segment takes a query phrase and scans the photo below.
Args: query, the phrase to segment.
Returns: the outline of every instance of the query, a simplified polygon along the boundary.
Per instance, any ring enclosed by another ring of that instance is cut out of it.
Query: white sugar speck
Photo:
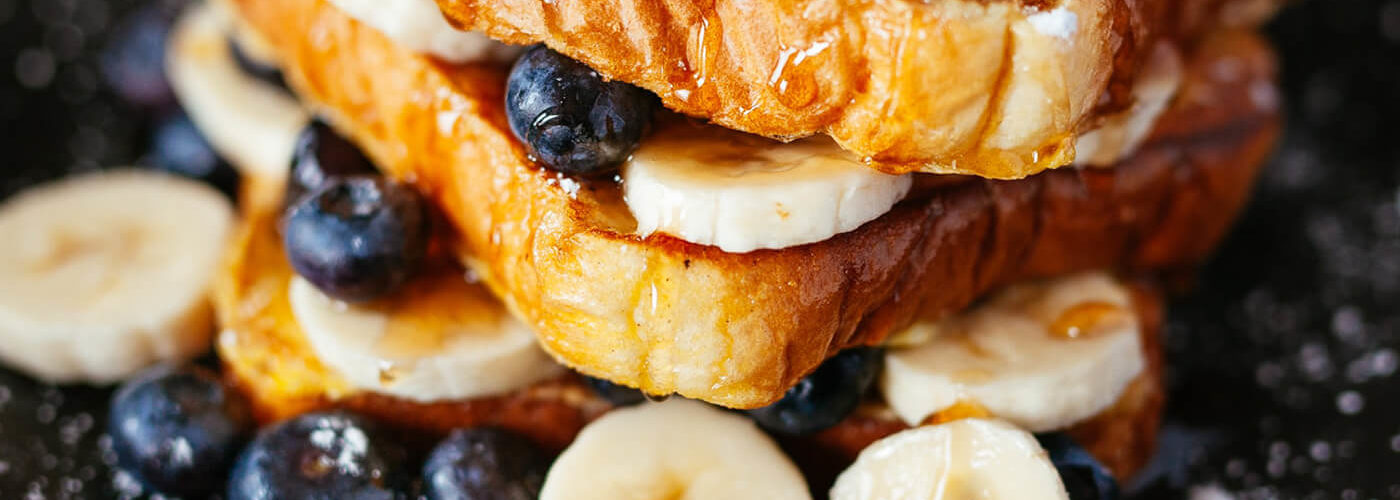
[[[1051,10],[1040,12],[1028,16],[1027,20],[1036,31],[1042,34],[1068,40],[1076,34],[1078,27],[1078,15],[1062,7]]]

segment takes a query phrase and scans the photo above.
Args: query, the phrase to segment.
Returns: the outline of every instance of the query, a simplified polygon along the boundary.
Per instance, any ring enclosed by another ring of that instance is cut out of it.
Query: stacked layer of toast
[[[1024,281],[1103,269],[1138,278],[1134,300],[1147,367],[1109,409],[1069,430],[1120,477],[1130,477],[1150,456],[1163,402],[1163,370],[1158,333],[1163,306],[1150,277],[1199,265],[1227,232],[1279,131],[1273,51],[1249,29],[1268,15],[1277,2],[1252,0],[997,2],[967,1],[761,2],[558,2],[438,0],[452,22],[512,44],[541,42],[611,77],[654,91],[667,108],[739,131],[786,139],[824,133],[880,171],[917,173],[906,199],[873,221],[824,241],[774,250],[732,253],[663,234],[638,235],[619,186],[610,178],[572,178],[541,167],[511,131],[504,102],[509,67],[498,62],[452,63],[413,52],[323,0],[230,0],[240,22],[265,39],[298,99],[359,145],[382,171],[423,193],[445,217],[437,240],[453,276],[465,269],[536,333],[543,349],[570,369],[659,396],[675,394],[733,408],[756,408],[773,403],[830,357],[849,347],[882,345],[912,324],[957,314],[995,290]],[[274,177],[252,181],[244,194],[245,217],[215,294],[221,322],[220,352],[233,377],[270,420],[325,406],[351,407],[405,427],[435,430],[482,425],[504,426],[528,435],[551,450],[562,450],[586,423],[611,409],[570,374],[506,394],[460,401],[416,402],[355,388],[317,360],[286,301],[292,273],[276,229],[282,182]],[[1076,139],[1132,106],[1131,89],[1152,46],[1169,43],[1184,56],[1183,82],[1142,146],[1111,166],[1073,165]],[[830,430],[782,440],[817,489],[873,441],[908,427],[872,393],[867,404]],[[1073,29],[1035,17],[1058,10],[1074,15]]]

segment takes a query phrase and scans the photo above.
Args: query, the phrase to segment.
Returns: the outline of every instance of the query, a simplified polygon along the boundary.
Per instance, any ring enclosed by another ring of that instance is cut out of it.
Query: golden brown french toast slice
[[[473,399],[420,402],[381,393],[352,389],[340,375],[322,364],[292,312],[286,289],[293,272],[285,257],[276,227],[279,186],[256,180],[243,194],[244,215],[217,280],[214,296],[222,330],[219,352],[232,383],[250,397],[262,421],[275,421],[318,408],[339,407],[369,415],[394,427],[431,434],[444,434],[455,428],[479,426],[505,427],[529,437],[553,454],[565,448],[585,424],[612,408],[594,394],[574,375],[567,375],[504,394]],[[1122,479],[1136,473],[1152,453],[1163,400],[1163,371],[1159,332],[1162,319],[1162,299],[1149,285],[1136,285],[1133,304],[1141,328],[1146,368],[1108,410],[1068,431]],[[783,445],[802,468],[815,491],[825,491],[833,479],[870,443],[908,427],[881,402],[876,398],[833,427],[812,436],[783,438]],[[460,273],[437,273],[420,279],[462,279]],[[453,316],[453,311],[423,310],[422,315]]]
[[[243,217],[215,283],[213,296],[221,330],[218,347],[228,378],[248,396],[259,419],[267,423],[325,407],[342,407],[369,415],[397,427],[443,434],[457,427],[492,426],[507,428],[529,437],[553,453],[563,449],[585,423],[609,408],[571,374],[539,382],[509,393],[464,400],[424,403],[356,389],[319,359],[292,311],[288,290],[294,271],[286,259],[277,225],[282,190],[280,182],[250,177],[242,192]],[[419,280],[461,280],[461,272],[426,273]],[[427,286],[437,294],[449,288]],[[453,312],[439,312],[449,318]],[[420,281],[408,286],[423,286]]]
[[[542,42],[610,77],[652,90],[671,109],[741,131],[786,139],[824,133],[883,171],[968,174],[1001,179],[1020,178],[1073,161],[1076,135],[1096,126],[1103,115],[1122,108],[1138,68],[1159,41],[1186,47],[1203,33],[1219,26],[1250,26],[1269,16],[1278,0],[822,0],[695,1],[687,0],[436,0],[451,22],[516,45]]]
[[[733,254],[661,235],[639,238],[613,183],[576,182],[536,167],[508,130],[503,108],[505,68],[491,65],[451,65],[408,52],[320,0],[236,0],[246,21],[266,36],[281,55],[287,77],[304,100],[328,116],[391,175],[415,183],[452,221],[460,255],[522,320],[534,328],[548,353],[578,371],[659,394],[675,393],[731,407],[752,408],[769,404],[842,347],[878,344],[922,313],[938,315],[956,311],[995,287],[1028,278],[1105,268],[1154,269],[1190,266],[1204,257],[1229,227],[1276,135],[1278,113],[1273,103],[1256,97],[1273,90],[1274,64],[1271,50],[1254,35],[1234,31],[1209,38],[1194,54],[1185,86],[1148,146],[1115,168],[1062,170],[1014,182],[925,175],[907,200],[861,228],[817,243],[780,250]],[[1225,60],[1235,72],[1209,71]]]

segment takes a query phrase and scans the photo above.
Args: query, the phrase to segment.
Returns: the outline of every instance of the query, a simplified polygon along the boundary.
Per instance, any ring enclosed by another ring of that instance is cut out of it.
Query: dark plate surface
[[[1267,29],[1283,57],[1283,80],[1290,121],[1285,138],[1235,233],[1200,275],[1194,291],[1174,301],[1168,328],[1171,396],[1161,453],[1138,489],[1137,499],[1184,498],[1191,492],[1228,492],[1241,498],[1400,499],[1400,334],[1400,35],[1400,0],[1311,0],[1294,5]],[[102,82],[99,50],[137,2],[130,0],[0,0],[0,148],[8,156],[0,165],[0,198],[36,181],[74,172],[136,162],[144,150],[152,120],[169,109],[130,106],[114,98]],[[101,498],[132,495],[127,483],[111,471],[102,433],[108,390],[78,387],[53,388],[0,370],[0,498]]]

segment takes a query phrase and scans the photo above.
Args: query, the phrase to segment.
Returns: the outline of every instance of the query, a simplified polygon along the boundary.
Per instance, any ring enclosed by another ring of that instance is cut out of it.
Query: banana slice
[[[521,52],[521,48],[500,43],[478,33],[459,30],[448,24],[434,0],[331,0],[332,4],[351,17],[378,30],[399,45],[416,52],[425,53],[450,62],[461,63],[480,61],[494,61],[501,62],[513,60]]]
[[[1184,71],[1180,54],[1172,43],[1158,43],[1133,89],[1134,104],[1127,110],[1109,118],[1099,128],[1081,135],[1076,143],[1076,163],[1080,165],[1105,167],[1113,165],[1136,152],[1154,128],[1155,123],[1176,95],[1183,81]]]
[[[310,119],[308,112],[285,90],[245,74],[232,59],[227,39],[233,28],[232,13],[208,4],[190,8],[175,25],[168,45],[166,65],[171,86],[182,106],[214,147],[246,175],[275,179],[285,176],[295,145],[297,135]]]
[[[423,402],[466,399],[508,392],[560,374],[561,370],[538,346],[531,330],[513,318],[483,287],[468,283],[461,275],[430,276],[406,286],[391,299],[355,307],[330,298],[299,277],[293,278],[288,288],[292,311],[320,361],[339,372],[354,387]]]
[[[811,499],[804,477],[770,438],[744,417],[689,400],[674,399],[663,403],[652,403],[612,411],[585,427],[574,442],[560,455],[549,471],[540,496],[541,500],[631,499],[636,500],[711,499],[748,500]]]
[[[0,360],[34,377],[48,381],[105,383],[119,380],[155,362],[190,358],[208,349],[214,324],[207,292],[232,223],[232,207],[221,193],[197,182],[153,172],[131,170],[75,177],[24,191],[0,205],[0,228],[9,256],[0,259]]]
[[[646,139],[623,169],[625,203],[638,223],[637,232],[644,236],[659,231],[693,243],[716,246],[727,252],[741,253],[759,249],[777,249],[820,241],[854,229],[889,211],[909,190],[912,178],[908,175],[888,175],[870,168],[826,138],[812,138],[786,144],[713,127],[699,128],[681,124]]]
[[[831,500],[1067,500],[1069,496],[1052,462],[1031,434],[1002,421],[975,419],[964,419],[934,426],[925,426],[899,432],[874,443],[865,449],[851,466],[839,475],[830,494]]]
[[[915,425],[960,403],[977,407],[1034,432],[1061,429],[1099,413],[1110,406],[1145,367],[1138,321],[1132,312],[1130,293],[1110,276],[1100,272],[1012,287],[965,313],[930,326],[930,340],[918,346],[888,350],[880,388],[893,410],[908,424]]]

